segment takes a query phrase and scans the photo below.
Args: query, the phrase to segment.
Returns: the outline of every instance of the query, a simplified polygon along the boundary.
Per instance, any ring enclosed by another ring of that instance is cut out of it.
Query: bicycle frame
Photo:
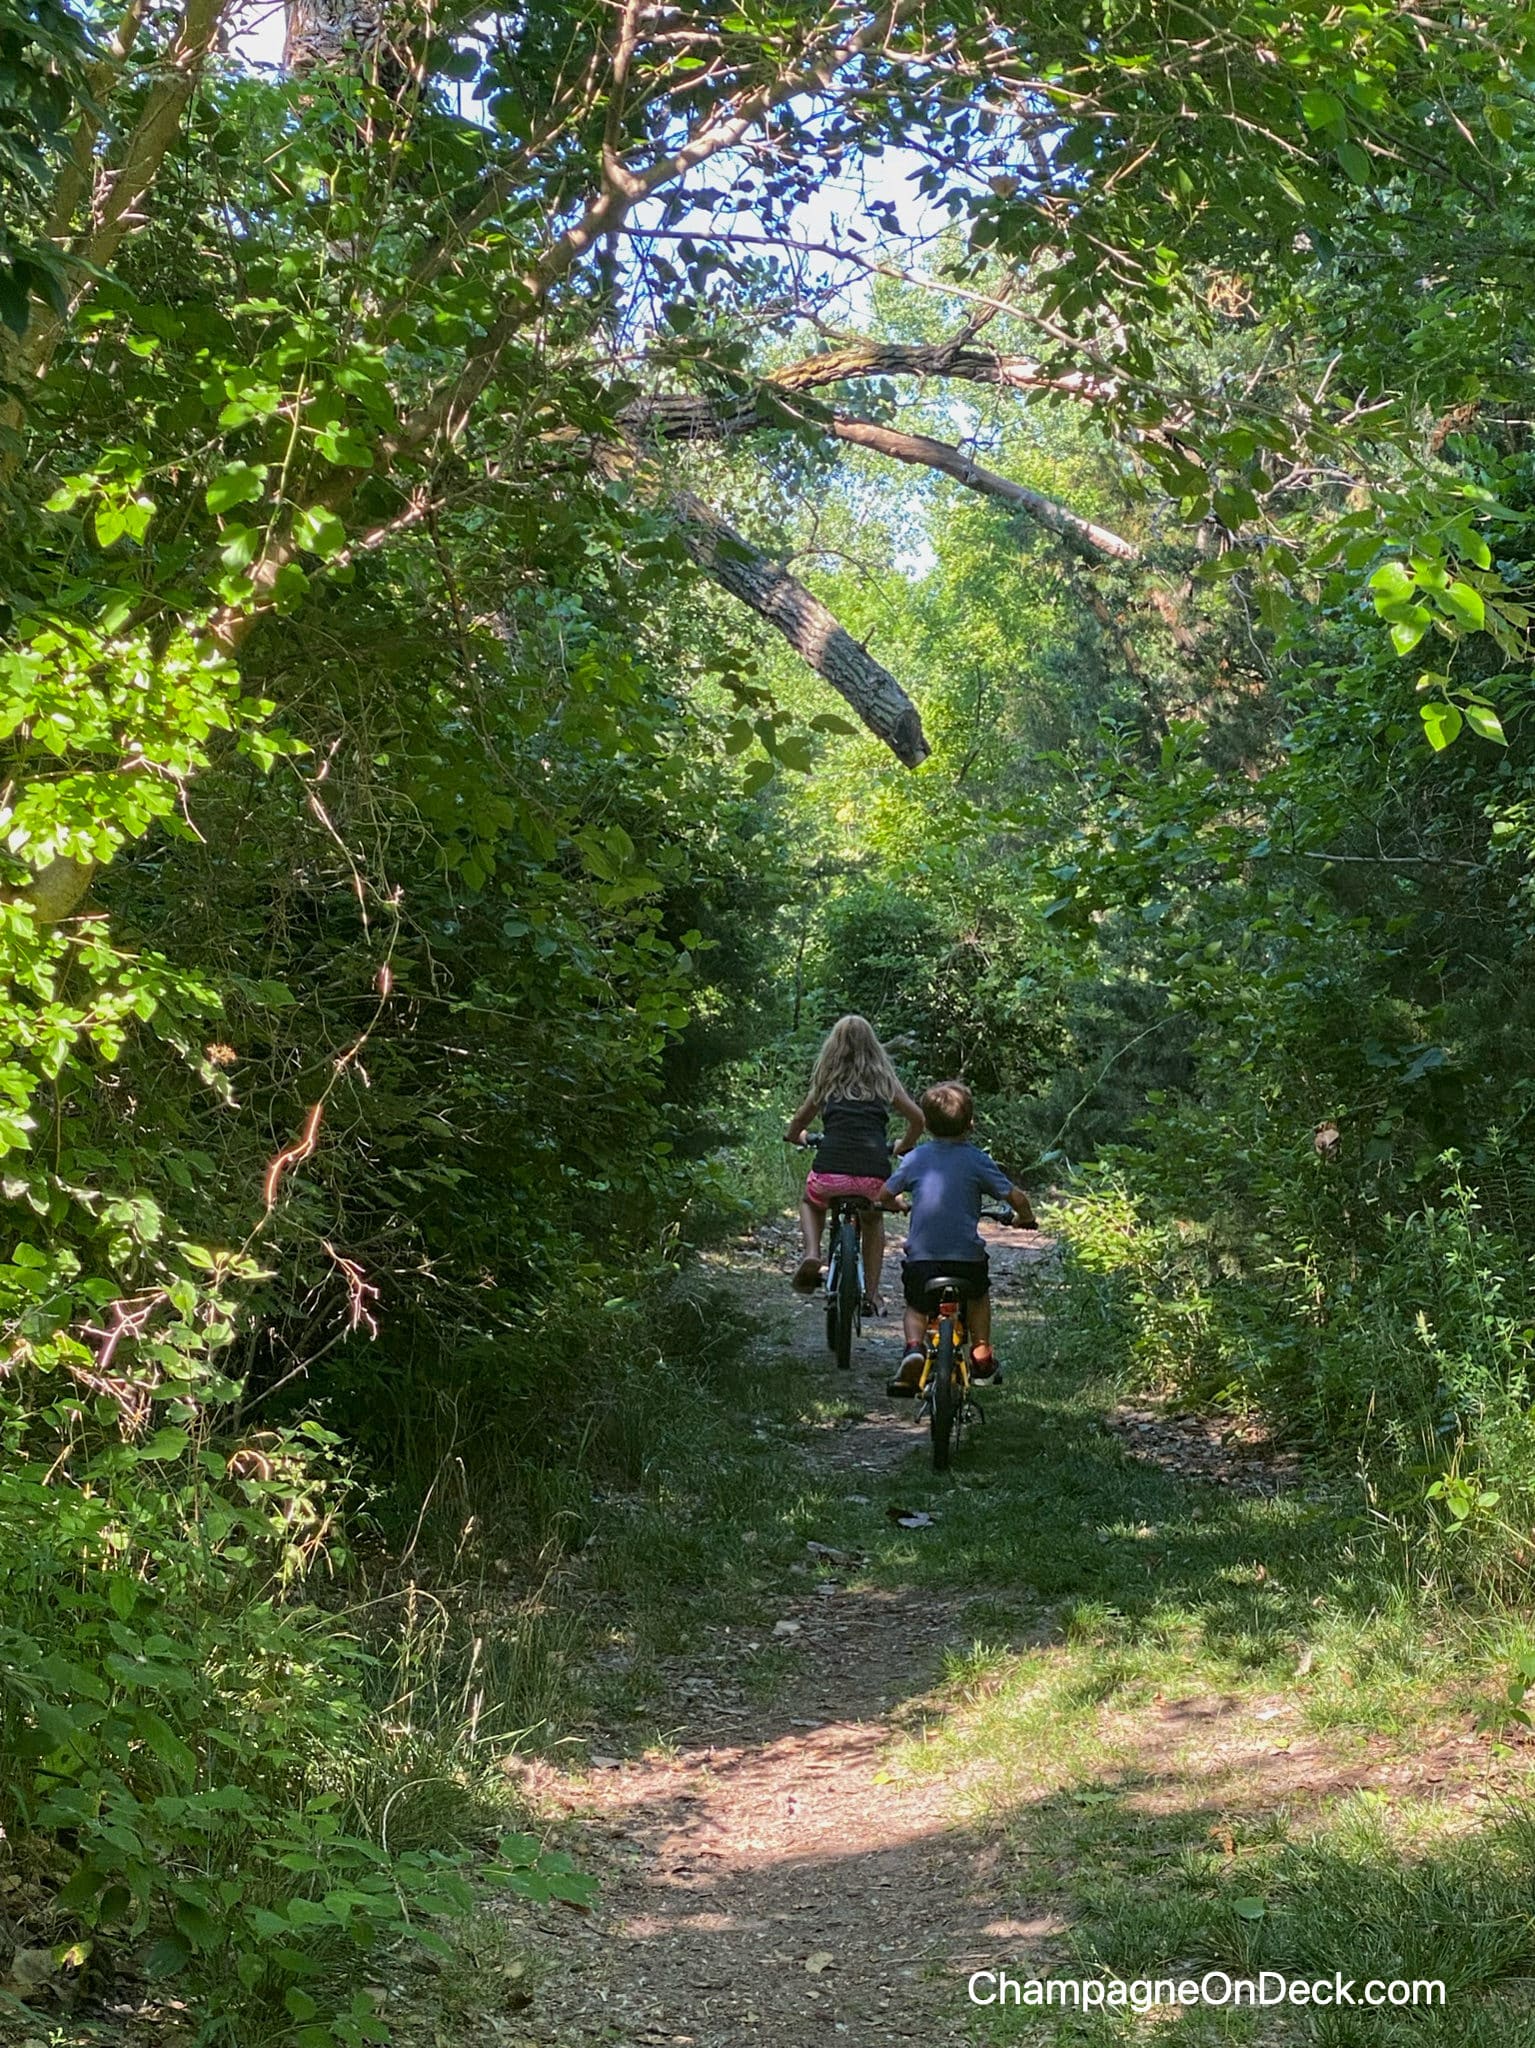
[[[923,1368],[918,1384],[919,1401],[931,1388],[937,1356],[941,1324],[945,1316],[951,1320],[953,1330],[954,1368],[957,1384],[967,1395],[970,1385],[969,1358],[969,1335],[964,1313],[965,1303],[958,1295],[949,1295],[942,1298],[929,1314],[924,1344]]]
[[[965,1300],[954,1290],[942,1294],[929,1310],[921,1373],[917,1388],[917,1414],[929,1422],[935,1471],[947,1472],[952,1454],[970,1423],[984,1421],[984,1411],[973,1397]]]

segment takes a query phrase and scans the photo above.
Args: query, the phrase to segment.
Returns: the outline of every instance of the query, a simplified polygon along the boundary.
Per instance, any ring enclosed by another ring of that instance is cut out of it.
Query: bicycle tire
[[[834,1355],[839,1369],[848,1370],[851,1366],[853,1337],[859,1317],[859,1300],[860,1290],[856,1225],[845,1221],[840,1227],[838,1237],[836,1286],[834,1298]]]
[[[948,1471],[956,1423],[958,1402],[955,1381],[956,1346],[953,1320],[947,1315],[939,1319],[930,1400],[930,1427],[933,1469],[938,1472]]]

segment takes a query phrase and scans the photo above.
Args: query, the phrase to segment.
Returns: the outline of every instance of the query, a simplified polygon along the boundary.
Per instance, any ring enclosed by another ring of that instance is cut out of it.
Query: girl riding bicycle
[[[875,1204],[890,1170],[888,1126],[892,1112],[905,1116],[907,1129],[895,1151],[902,1156],[922,1137],[923,1113],[904,1087],[871,1025],[860,1015],[845,1015],[829,1031],[814,1065],[808,1094],[784,1134],[788,1143],[801,1144],[809,1124],[820,1114],[824,1132],[800,1207],[804,1254],[791,1283],[800,1291],[812,1293],[821,1281],[821,1245],[827,1200],[836,1195],[866,1196],[870,1205],[861,1222],[867,1313],[880,1313],[878,1291],[884,1251],[884,1214]]]

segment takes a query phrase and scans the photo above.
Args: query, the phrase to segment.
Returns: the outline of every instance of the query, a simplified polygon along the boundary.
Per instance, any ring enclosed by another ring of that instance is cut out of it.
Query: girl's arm
[[[807,1097],[796,1112],[784,1134],[786,1142],[797,1145],[801,1142],[809,1125],[819,1113],[819,1105],[813,1097]]]
[[[894,1109],[905,1117],[907,1126],[905,1134],[895,1148],[897,1157],[904,1156],[913,1148],[922,1136],[925,1128],[925,1121],[920,1107],[903,1088],[898,1088],[894,1101]]]

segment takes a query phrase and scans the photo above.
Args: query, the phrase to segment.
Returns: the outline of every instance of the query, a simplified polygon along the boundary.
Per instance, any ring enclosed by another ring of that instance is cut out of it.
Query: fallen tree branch
[[[897,460],[937,470],[973,490],[997,499],[1037,521],[1090,559],[1132,564],[1141,561],[1141,552],[1135,544],[1074,512],[1059,502],[980,465],[958,447],[924,435],[907,433],[884,425],[835,414],[819,422],[831,436],[850,444],[868,448]]]
[[[682,492],[669,502],[688,552],[716,583],[774,627],[798,655],[839,692],[865,725],[908,767],[918,766],[930,753],[917,707],[899,683],[803,584],[765,555],[691,493]]]

